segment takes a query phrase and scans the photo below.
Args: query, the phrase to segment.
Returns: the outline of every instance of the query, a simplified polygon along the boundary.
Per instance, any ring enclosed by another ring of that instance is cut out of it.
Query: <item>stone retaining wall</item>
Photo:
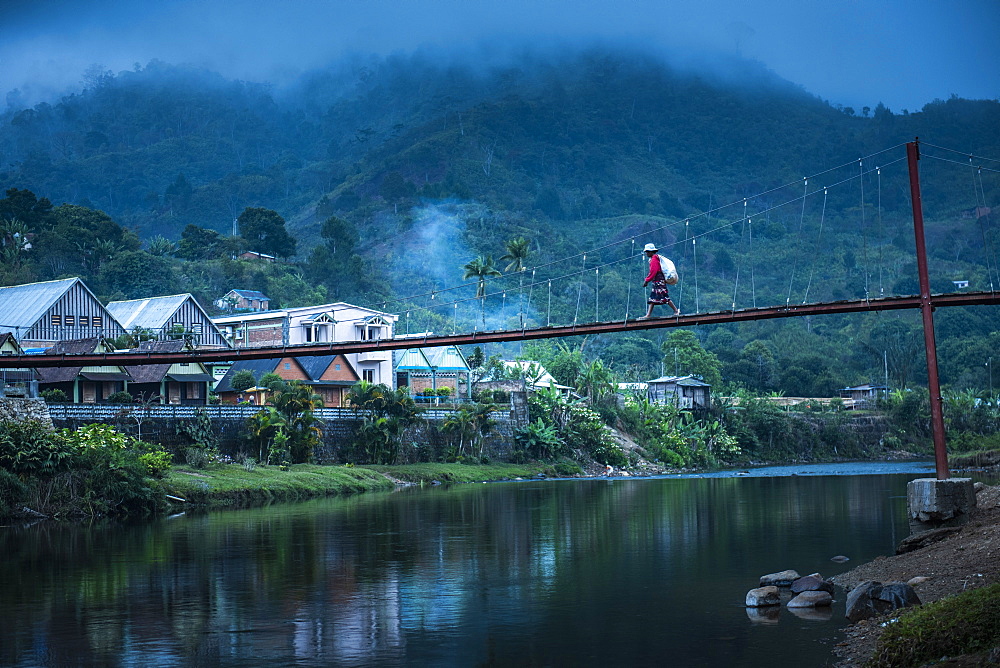
[[[35,420],[52,427],[53,423],[50,417],[47,404],[41,399],[13,398],[0,398],[0,422],[9,421],[18,422]]]

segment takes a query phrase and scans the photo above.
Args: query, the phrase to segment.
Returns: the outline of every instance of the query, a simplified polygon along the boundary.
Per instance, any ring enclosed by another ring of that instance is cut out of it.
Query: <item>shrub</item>
[[[539,417],[535,422],[530,423],[516,431],[514,436],[516,444],[530,457],[536,459],[549,459],[557,455],[562,449],[564,444],[555,427],[549,424],[545,424]]]
[[[911,610],[900,616],[899,621],[888,626],[878,641],[876,655],[868,664],[887,667],[928,665],[945,656],[953,656],[977,652],[986,652],[1000,644],[1000,582],[984,587],[964,592]]]
[[[139,463],[144,466],[148,475],[155,478],[164,478],[171,465],[173,456],[169,453],[161,450],[154,450],[139,454],[138,459]]]
[[[202,469],[207,466],[209,459],[207,451],[204,447],[189,447],[184,450],[186,464],[197,469]]]
[[[40,392],[40,396],[48,403],[69,403],[69,398],[63,390],[59,389],[48,389]]]
[[[27,497],[29,490],[28,486],[21,481],[18,476],[4,468],[0,468],[0,515],[6,514],[12,508],[17,504],[21,502]]]
[[[112,394],[106,399],[107,403],[114,404],[127,404],[133,402],[133,397],[128,391],[120,391]]]
[[[8,422],[0,423],[0,466],[17,475],[40,476],[51,476],[70,467],[78,451],[77,445],[59,433],[50,432],[42,423],[35,421],[27,422]]]

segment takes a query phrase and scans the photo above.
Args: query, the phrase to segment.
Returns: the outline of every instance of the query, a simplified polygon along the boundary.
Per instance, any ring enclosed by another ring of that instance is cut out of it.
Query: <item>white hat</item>
[[[656,252],[658,249],[655,244],[651,243],[647,243],[644,248],[642,252]]]

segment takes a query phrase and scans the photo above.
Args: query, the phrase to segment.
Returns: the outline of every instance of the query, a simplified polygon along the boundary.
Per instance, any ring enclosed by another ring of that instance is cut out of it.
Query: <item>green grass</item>
[[[493,481],[517,478],[529,478],[541,473],[551,476],[557,475],[551,464],[528,464],[522,465],[501,463],[469,465],[457,463],[419,463],[415,464],[393,466],[389,465],[385,466],[371,465],[363,467],[386,474],[403,481],[417,483],[434,481],[464,483],[470,482]]]
[[[949,456],[949,463],[954,466],[962,467],[994,466],[1000,463],[1000,449],[992,449],[964,453],[960,455],[954,455]]]
[[[215,507],[257,505],[278,501],[292,501],[327,496],[394,489],[394,483],[386,476],[407,482],[426,483],[433,481],[463,483],[535,477],[539,472],[551,476],[557,475],[555,466],[548,464],[515,465],[511,464],[469,465],[464,464],[423,463],[407,465],[383,466],[324,466],[304,464],[295,465],[285,472],[274,466],[260,467],[248,472],[238,464],[223,465],[199,470],[176,465],[161,483],[165,493],[183,499],[190,503]],[[559,463],[559,472],[567,476],[581,470]]]
[[[241,465],[230,464],[198,470],[175,466],[163,482],[165,492],[193,503],[215,506],[238,505],[252,505],[276,501],[285,501],[343,494],[392,489],[395,485],[384,476],[372,470],[360,467],[322,466],[304,464],[292,466],[287,472],[274,466],[257,468],[248,472]]]
[[[1000,582],[989,586],[964,592],[914,609],[900,616],[899,621],[889,626],[879,640],[875,656],[865,665],[883,667],[899,667],[918,666],[944,657],[987,652],[1000,644]]]

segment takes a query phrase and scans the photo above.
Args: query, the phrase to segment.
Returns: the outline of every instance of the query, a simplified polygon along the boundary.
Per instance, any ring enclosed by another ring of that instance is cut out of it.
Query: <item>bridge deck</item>
[[[636,319],[509,330],[502,330],[431,336],[421,338],[391,339],[268,347],[185,351],[172,353],[131,351],[101,354],[57,355],[21,355],[0,357],[0,368],[59,367],[112,364],[119,365],[161,364],[189,361],[207,362],[373,352],[414,348],[516,341],[713,324],[814,315],[837,314],[920,308],[920,296],[913,295],[881,298],[719,311],[641,320]],[[940,307],[1000,304],[1000,292],[973,292],[932,295],[931,300],[934,307]]]

